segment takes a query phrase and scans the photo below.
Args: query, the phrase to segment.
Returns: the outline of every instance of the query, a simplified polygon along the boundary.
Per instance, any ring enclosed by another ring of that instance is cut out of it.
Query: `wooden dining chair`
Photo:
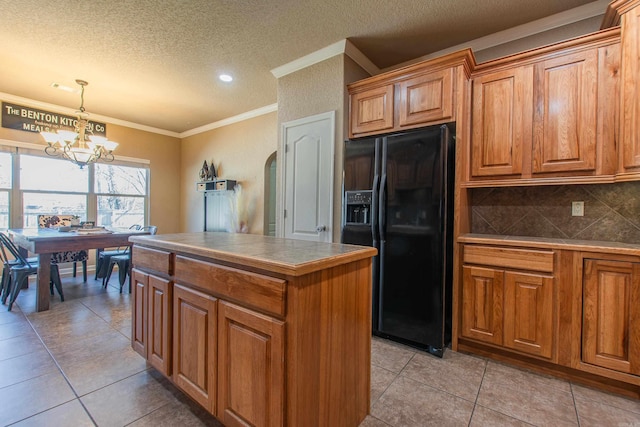
[[[0,232],[0,243],[2,260],[4,264],[2,278],[2,293],[1,298],[4,305],[9,298],[8,311],[11,311],[13,305],[20,291],[24,286],[30,275],[37,274],[38,270],[38,262],[37,258],[25,258],[14,244],[9,237]],[[63,302],[64,298],[57,264],[52,263],[51,267],[50,286],[50,291],[52,295],[54,285]],[[7,255],[5,248],[11,255],[14,259],[10,259]]]
[[[83,282],[87,283],[87,270],[88,250],[80,250],[78,251],[74,251],[56,252],[52,254],[52,264],[72,263],[73,267],[73,277],[76,277],[77,269],[77,262],[81,262],[83,270]],[[71,222],[75,215],[38,215],[38,228],[51,228],[63,226],[71,226]]]

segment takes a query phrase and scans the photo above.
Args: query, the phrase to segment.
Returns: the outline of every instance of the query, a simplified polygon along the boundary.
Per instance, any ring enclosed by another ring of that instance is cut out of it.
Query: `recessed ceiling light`
[[[220,76],[219,74],[219,79],[224,82],[230,82],[234,79],[233,78],[231,75],[225,74],[221,74]]]

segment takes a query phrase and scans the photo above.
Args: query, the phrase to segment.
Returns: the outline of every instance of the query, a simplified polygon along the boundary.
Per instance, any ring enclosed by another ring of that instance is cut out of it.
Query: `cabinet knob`
[[[322,232],[326,231],[327,227],[323,225],[321,225],[316,228],[317,233],[318,232]]]

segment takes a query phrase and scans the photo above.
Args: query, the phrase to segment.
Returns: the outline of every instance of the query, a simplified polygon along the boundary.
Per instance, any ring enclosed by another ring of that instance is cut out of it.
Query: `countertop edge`
[[[166,240],[162,240],[162,235],[154,236],[133,236],[128,240],[134,244],[154,249],[161,249],[173,252],[179,255],[192,255],[215,261],[219,261],[251,267],[290,276],[300,276],[348,263],[374,257],[378,253],[375,248],[363,246],[351,252],[330,255],[299,263],[289,263],[252,255],[246,255],[230,250],[199,246]],[[343,245],[352,247],[353,245]]]
[[[540,238],[521,236],[495,235],[489,235],[471,233],[460,235],[457,240],[458,243],[486,244],[516,247],[531,247],[545,249],[558,249],[588,252],[601,252],[640,256],[640,245],[625,243],[602,241],[576,240],[566,239]]]

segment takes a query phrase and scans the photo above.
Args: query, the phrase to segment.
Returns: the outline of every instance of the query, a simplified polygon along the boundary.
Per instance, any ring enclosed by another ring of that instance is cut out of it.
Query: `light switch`
[[[582,201],[573,201],[572,204],[572,216],[584,216],[584,202]]]

